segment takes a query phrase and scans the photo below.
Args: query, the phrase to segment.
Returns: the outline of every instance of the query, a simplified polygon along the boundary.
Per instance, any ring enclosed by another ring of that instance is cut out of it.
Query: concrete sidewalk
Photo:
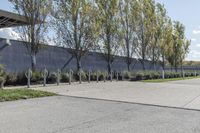
[[[69,85],[53,86],[35,88],[38,90],[42,90],[47,91],[54,92],[61,95],[77,97],[89,98],[109,100],[138,103],[154,105],[174,107],[180,108],[195,109],[200,110],[200,79],[193,79],[191,80],[186,80],[169,82],[161,83],[153,83],[131,82],[110,82],[102,83],[104,82],[96,83],[95,82],[88,84],[90,83],[76,84]]]

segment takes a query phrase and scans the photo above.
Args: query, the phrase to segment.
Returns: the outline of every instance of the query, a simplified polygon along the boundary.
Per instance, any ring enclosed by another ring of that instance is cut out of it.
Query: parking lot
[[[50,91],[59,94],[59,96],[16,101],[12,102],[6,102],[0,103],[0,133],[134,133],[200,133],[200,99],[199,79],[194,79],[192,80],[188,80],[160,83],[127,82],[113,82],[87,83],[80,84],[74,83],[71,85],[63,84],[59,86],[54,85],[50,85],[46,87],[35,86],[31,89]]]

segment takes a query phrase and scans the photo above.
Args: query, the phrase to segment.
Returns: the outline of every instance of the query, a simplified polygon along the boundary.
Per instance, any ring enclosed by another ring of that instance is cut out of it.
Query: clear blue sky
[[[164,4],[167,10],[168,14],[172,19],[173,20],[177,20],[181,22],[185,25],[186,29],[186,36],[193,41],[192,42],[190,49],[190,52],[187,58],[187,60],[196,60],[200,61],[200,17],[199,13],[200,9],[200,0],[156,0],[156,2],[159,2]],[[0,9],[8,10],[9,11],[13,11],[12,6],[8,1],[9,0],[1,0]]]

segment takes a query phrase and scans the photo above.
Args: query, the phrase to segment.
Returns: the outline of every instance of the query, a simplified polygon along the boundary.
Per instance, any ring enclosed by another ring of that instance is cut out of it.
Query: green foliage
[[[127,71],[124,71],[123,73],[124,79],[129,80],[131,77],[131,72]]]
[[[31,81],[34,82],[42,81],[43,79],[42,75],[40,71],[33,71],[32,74]]]
[[[87,77],[87,73],[83,71],[79,72],[75,72],[73,76],[76,81],[79,81],[79,75],[81,75],[81,80],[83,81],[87,81],[88,80]]]
[[[3,88],[5,81],[6,74],[3,66],[1,64],[0,67],[0,88]]]
[[[162,79],[162,73],[158,71],[144,71],[132,72],[124,71],[123,74],[125,80],[137,81],[140,80],[149,80]],[[14,73],[10,73],[5,76],[7,78],[1,77],[0,78],[0,83],[5,81],[5,85],[26,85],[27,83],[27,78],[26,78],[24,73],[17,73],[19,74]],[[182,78],[182,72],[176,72],[166,71],[165,74],[165,79],[171,79],[178,78]],[[31,83],[36,84],[41,84],[43,81],[39,72],[35,72],[32,78],[33,78]],[[56,83],[57,79],[57,73],[53,72],[49,74],[47,78],[47,83]],[[60,74],[61,82],[65,82],[63,83],[69,82],[69,74],[68,72],[64,72]],[[110,79],[107,77],[109,76],[107,72],[104,72],[98,71],[98,77],[99,81],[103,81],[105,76],[106,80]],[[82,81],[88,81],[88,72],[86,72],[82,71],[81,74]],[[193,77],[195,76],[195,72],[193,71],[186,71],[185,73],[185,77]],[[79,74],[75,72],[72,76],[72,81],[78,82],[79,80]],[[97,72],[91,72],[91,81],[96,81],[97,79]],[[122,73],[120,73],[119,76],[119,80],[123,79],[122,78]],[[117,74],[113,74],[113,79],[116,79]]]
[[[67,73],[62,73],[61,76],[61,82],[65,83],[68,82],[69,82],[69,74]]]
[[[21,39],[25,42],[30,42],[28,43],[24,43],[25,45],[28,44],[27,47],[29,47],[29,49],[28,51],[32,58],[31,60],[32,66],[32,70],[35,70],[36,64],[36,55],[43,46],[44,46],[45,42],[45,33],[47,33],[47,29],[48,24],[46,24],[46,21],[51,11],[52,7],[52,1],[50,0],[9,0],[13,5],[14,6],[14,10],[19,14],[25,17],[26,21],[30,24],[28,26],[24,26],[17,28],[17,30],[19,33]]]
[[[9,90],[0,90],[0,102],[9,101],[13,101],[22,99],[26,99],[35,98],[42,97],[53,96],[57,94],[46,92],[33,90],[27,89],[11,89]]]
[[[161,75],[159,72],[153,71],[155,72],[150,72],[151,78],[154,79],[158,79],[162,76]]]
[[[141,72],[137,72],[136,75],[136,80],[143,80],[144,76],[145,76],[144,72],[140,71]]]
[[[1,65],[0,66],[0,77],[5,77],[6,74],[5,71],[4,67]]]
[[[51,73],[50,73],[47,79],[47,82],[50,83],[56,83],[57,79],[57,73],[53,72]]]
[[[23,73],[18,73],[17,76],[17,84],[20,85],[26,85],[27,83],[27,77],[26,79],[25,73],[21,72]]]
[[[6,80],[5,85],[16,85],[17,83],[18,78],[16,73],[10,73],[6,75]]]
[[[175,78],[161,79],[154,79],[148,80],[144,80],[141,82],[150,83],[159,83],[172,81],[185,80],[198,78],[200,77],[188,77],[184,78],[180,77],[179,78]]]

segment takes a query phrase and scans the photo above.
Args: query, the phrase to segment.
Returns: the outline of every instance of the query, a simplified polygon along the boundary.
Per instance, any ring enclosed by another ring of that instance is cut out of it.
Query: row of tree
[[[81,70],[81,59],[90,51],[94,51],[101,52],[108,65],[108,72],[112,71],[112,64],[118,54],[126,58],[127,70],[131,70],[131,66],[134,57],[138,58],[142,65],[145,71],[145,62],[149,59],[156,70],[156,64],[162,64],[163,69],[165,69],[165,64],[167,63],[176,68],[182,65],[185,58],[189,50],[190,41],[185,36],[185,26],[178,21],[172,22],[171,18],[167,16],[167,12],[163,4],[157,3],[153,0],[9,0],[13,3],[16,10],[20,14],[25,16],[30,25],[22,27],[20,31],[23,39],[31,43],[29,48],[32,61],[32,68],[35,69],[36,63],[36,55],[41,47],[45,38],[44,33],[46,33],[49,25],[54,29],[56,44],[71,49],[67,49],[71,54],[73,59],[74,57],[77,62],[77,70]]]

